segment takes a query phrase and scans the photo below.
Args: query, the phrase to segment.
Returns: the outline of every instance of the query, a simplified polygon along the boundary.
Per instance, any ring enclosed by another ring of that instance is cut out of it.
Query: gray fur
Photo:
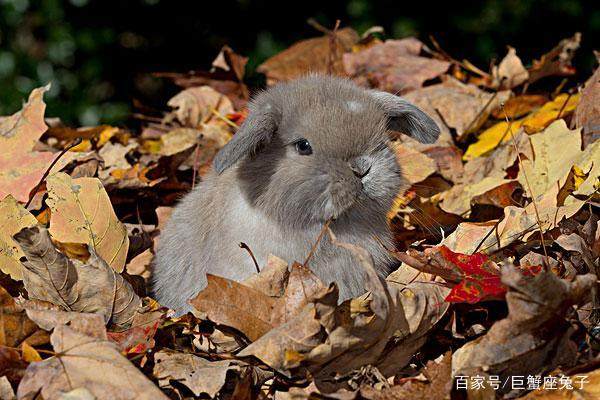
[[[249,117],[234,137],[215,157],[215,170],[177,206],[160,239],[153,277],[154,294],[159,302],[181,313],[191,309],[187,301],[206,285],[206,272],[240,281],[252,275],[256,270],[247,252],[239,247],[240,242],[247,243],[262,267],[270,253],[292,262],[305,260],[325,221],[333,217],[331,228],[340,240],[360,245],[372,254],[379,274],[386,276],[394,265],[386,250],[377,242],[376,235],[387,247],[392,246],[392,238],[386,222],[386,213],[404,182],[394,154],[388,146],[387,130],[392,119],[417,140],[431,142],[440,131],[429,117],[401,98],[391,95],[399,103],[393,108],[392,98],[359,88],[349,81],[337,78],[311,76],[282,84],[259,94],[251,103]],[[326,283],[336,281],[343,299],[363,293],[363,273],[359,264],[348,251],[332,244],[326,234],[310,261],[310,268]],[[302,137],[312,144],[313,155],[301,155],[296,152],[294,142]]]

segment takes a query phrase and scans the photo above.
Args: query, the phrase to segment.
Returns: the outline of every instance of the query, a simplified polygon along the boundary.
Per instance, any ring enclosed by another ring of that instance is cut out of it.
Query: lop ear
[[[400,97],[387,92],[375,91],[370,92],[384,110],[389,119],[388,125],[389,129],[404,133],[422,143],[434,143],[438,138],[440,134],[440,129],[434,120],[428,115],[420,109],[408,101]]]
[[[245,156],[249,156],[255,153],[261,146],[270,142],[277,128],[277,124],[270,106],[265,105],[250,111],[249,115],[242,125],[229,142],[218,152],[213,161],[214,169],[220,174]]]

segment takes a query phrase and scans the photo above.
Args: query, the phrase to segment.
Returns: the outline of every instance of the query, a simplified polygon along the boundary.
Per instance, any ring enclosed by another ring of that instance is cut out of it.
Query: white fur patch
[[[346,104],[347,108],[352,112],[359,112],[363,110],[365,106],[361,102],[353,100],[349,100],[351,101],[347,101]]]

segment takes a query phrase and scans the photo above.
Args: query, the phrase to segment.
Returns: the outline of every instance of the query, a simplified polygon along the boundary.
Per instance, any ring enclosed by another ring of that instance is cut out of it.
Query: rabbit
[[[393,94],[360,88],[345,78],[311,75],[271,87],[255,96],[249,104],[248,117],[234,136],[215,156],[213,167],[204,180],[177,205],[161,236],[154,264],[152,290],[157,301],[181,314],[192,310],[188,301],[206,286],[206,272],[240,282],[257,272],[249,253],[240,247],[240,241],[248,245],[260,265],[265,265],[269,253],[289,261],[304,262],[326,222],[331,219],[330,228],[339,240],[359,245],[368,250],[381,277],[386,277],[396,265],[385,248],[393,248],[393,238],[385,216],[398,192],[407,185],[394,152],[389,146],[389,130],[402,132],[423,143],[434,143],[441,131],[431,118],[411,103]],[[331,243],[330,235],[323,235],[307,266],[325,283],[337,282],[341,300],[362,295],[364,281],[362,267],[349,251]]]

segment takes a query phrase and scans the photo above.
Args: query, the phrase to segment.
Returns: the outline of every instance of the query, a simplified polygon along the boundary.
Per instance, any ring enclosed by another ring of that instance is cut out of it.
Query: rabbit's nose
[[[371,167],[371,162],[365,157],[358,157],[350,162],[350,169],[353,171],[354,175],[361,179],[367,175],[370,171]]]

